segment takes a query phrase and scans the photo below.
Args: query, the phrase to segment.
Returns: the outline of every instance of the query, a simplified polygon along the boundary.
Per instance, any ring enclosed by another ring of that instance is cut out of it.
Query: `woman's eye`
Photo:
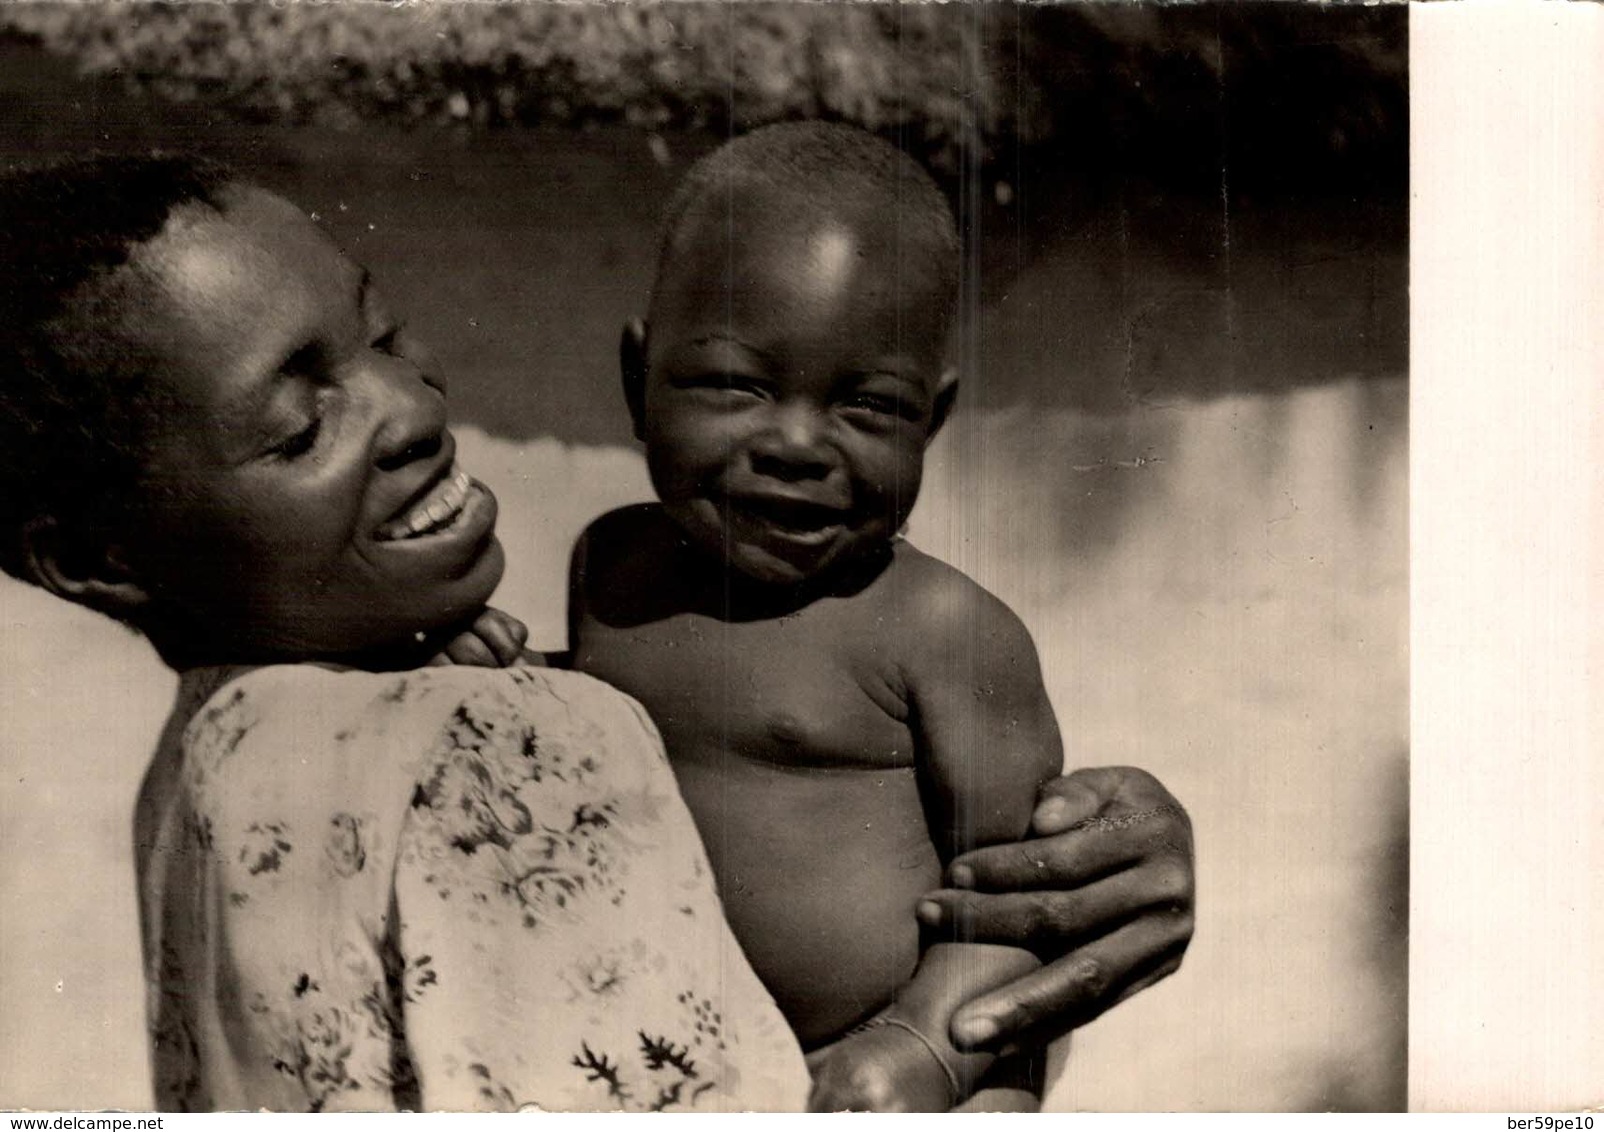
[[[398,324],[386,330],[370,343],[371,348],[382,353],[393,355],[400,355],[400,336],[404,327]]]
[[[273,448],[273,454],[284,460],[292,460],[306,454],[315,446],[322,426],[322,417],[316,417],[306,427]]]

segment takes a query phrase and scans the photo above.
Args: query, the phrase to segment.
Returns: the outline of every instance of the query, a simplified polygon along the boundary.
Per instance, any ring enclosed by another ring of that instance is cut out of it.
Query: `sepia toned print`
[[[663,205],[688,166],[731,134],[772,120],[826,116],[875,129],[927,164],[953,204],[966,245],[955,357],[963,391],[931,446],[906,541],[967,574],[1011,607],[1034,640],[1070,768],[1128,764],[1155,774],[1189,811],[1197,843],[1197,930],[1181,970],[1075,1032],[1045,1105],[1073,1109],[1365,1109],[1403,1106],[1407,820],[1407,30],[1401,10],[856,7],[477,9],[446,13],[333,7],[152,11],[140,25],[98,37],[96,9],[31,8],[7,17],[0,144],[6,162],[105,149],[183,148],[221,157],[299,205],[367,267],[444,363],[463,464],[496,491],[508,568],[495,602],[528,622],[535,647],[565,647],[568,556],[580,531],[603,512],[652,498],[617,372],[618,329],[646,309]],[[7,658],[0,702],[7,775],[0,791],[0,1105],[151,1105],[130,833],[134,800],[175,684],[141,639],[8,579],[0,593]]]

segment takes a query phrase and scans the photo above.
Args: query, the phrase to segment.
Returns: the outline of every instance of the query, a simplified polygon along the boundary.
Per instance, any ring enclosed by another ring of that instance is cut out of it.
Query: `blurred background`
[[[447,364],[465,464],[499,493],[511,568],[497,600],[532,624],[537,644],[560,646],[566,554],[581,526],[603,510],[650,493],[616,385],[617,329],[645,302],[660,206],[687,164],[731,132],[781,118],[827,116],[873,128],[925,160],[953,198],[969,247],[961,407],[936,444],[910,536],[1007,599],[1033,629],[1073,766],[1131,762],[1159,775],[1191,810],[1198,840],[1198,932],[1182,973],[1079,1032],[1049,1107],[1103,1110],[1400,1109],[1404,1104],[1407,894],[1407,28],[1404,7],[1287,5],[681,4],[10,4],[0,7],[0,162],[163,148],[217,155],[307,208],[361,261]],[[0,1108],[149,1106],[130,832],[133,798],[174,684],[139,638],[17,583],[0,583]]]

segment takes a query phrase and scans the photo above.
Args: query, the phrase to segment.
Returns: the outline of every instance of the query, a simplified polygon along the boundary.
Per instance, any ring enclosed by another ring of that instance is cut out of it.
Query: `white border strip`
[[[1604,535],[1601,520],[1604,283],[1600,271],[1604,208],[1604,9],[1596,4],[1525,3],[1420,4],[1411,10],[1412,194],[1412,696],[1413,704],[1410,1105],[1418,1111],[1604,1105],[1604,734],[1598,662],[1604,655]]]

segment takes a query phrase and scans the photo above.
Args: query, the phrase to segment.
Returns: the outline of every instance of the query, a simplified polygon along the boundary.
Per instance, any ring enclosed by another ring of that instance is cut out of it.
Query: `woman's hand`
[[[947,1112],[955,1102],[950,1076],[928,1044],[903,1027],[882,1023],[848,1035],[806,1056],[813,1081],[809,1112]]]
[[[1039,1046],[1093,1019],[1113,1005],[1177,971],[1192,935],[1194,906],[1193,840],[1190,822],[1183,808],[1153,776],[1132,767],[1081,769],[1044,785],[1032,817],[1032,840],[974,850],[955,859],[947,871],[950,888],[931,893],[920,903],[920,920],[963,938],[1030,948],[1047,961],[1043,968],[972,1000],[953,1015],[950,1036],[958,1049],[993,1048],[1010,1041]]]

